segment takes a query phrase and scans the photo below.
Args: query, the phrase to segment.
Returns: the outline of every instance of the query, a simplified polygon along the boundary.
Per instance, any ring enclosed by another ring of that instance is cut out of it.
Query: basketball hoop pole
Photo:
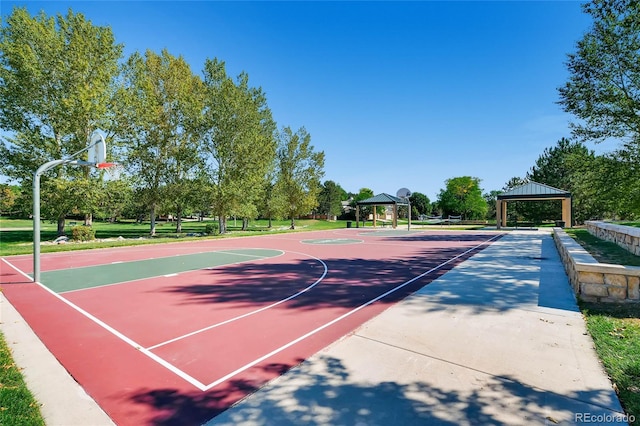
[[[61,165],[67,164],[83,166],[94,166],[97,164],[79,160],[73,160],[78,155],[89,150],[99,143],[105,143],[100,135],[100,139],[81,150],[64,159],[50,161],[40,166],[34,174],[33,183],[33,272],[33,282],[40,282],[40,176],[47,171]]]

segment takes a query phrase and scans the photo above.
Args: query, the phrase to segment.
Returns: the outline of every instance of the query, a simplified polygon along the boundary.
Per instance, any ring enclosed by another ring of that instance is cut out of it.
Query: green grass
[[[633,254],[623,248],[612,242],[602,240],[589,233],[586,229],[578,228],[565,229],[566,233],[571,236],[593,256],[598,262],[634,266],[640,266],[640,257]]]
[[[627,226],[636,227],[640,227],[640,222],[615,222],[615,224]]]
[[[20,370],[16,365],[13,360],[10,349],[5,342],[4,335],[0,332],[0,425],[25,426],[31,426],[46,425],[40,411],[40,406],[26,386]]]
[[[629,424],[636,426],[640,426],[640,304],[597,304],[584,302],[579,304],[585,316],[587,328],[594,342],[596,351],[613,383],[618,394],[620,401],[628,415],[635,417],[635,421]]]
[[[265,233],[289,232],[290,221],[272,221],[272,228],[268,228],[268,221],[264,220],[251,221],[246,231],[241,230],[242,221],[228,220],[227,225],[229,233],[223,236],[189,236],[189,234],[203,234],[207,225],[218,221],[191,221],[183,222],[181,234],[175,232],[176,224],[171,222],[156,222],[156,234],[153,238],[149,237],[150,226],[148,222],[140,224],[132,221],[112,223],[94,221],[93,226],[96,232],[96,241],[80,243],[62,244],[42,244],[41,253],[134,245],[164,243],[179,240],[189,240],[205,238],[217,238],[233,236],[253,235]],[[28,220],[1,218],[0,225],[0,255],[4,256],[33,253],[33,242],[32,222]],[[306,220],[296,220],[296,231],[346,228],[346,221]],[[44,221],[41,226],[41,242],[52,242],[57,236],[57,225]],[[67,221],[65,230],[70,236],[73,223],[80,225],[82,221]],[[125,241],[115,241],[119,237],[123,237]],[[101,241],[101,240],[115,239],[111,241]]]

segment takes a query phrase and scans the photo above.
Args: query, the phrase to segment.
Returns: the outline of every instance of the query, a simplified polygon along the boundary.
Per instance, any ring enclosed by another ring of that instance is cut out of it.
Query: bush
[[[72,239],[75,241],[89,241],[95,239],[95,231],[92,227],[86,226],[74,226],[72,229]]]
[[[210,223],[205,226],[205,233],[209,235],[216,235],[218,232],[218,225],[214,223]]]

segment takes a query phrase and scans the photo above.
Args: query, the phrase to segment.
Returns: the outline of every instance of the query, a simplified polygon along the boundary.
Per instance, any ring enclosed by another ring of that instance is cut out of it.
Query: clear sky
[[[10,14],[13,6],[25,6],[33,14],[43,9],[47,15],[64,14],[69,8],[84,15],[96,25],[111,26],[117,41],[125,45],[125,57],[135,51],[167,49],[174,56],[182,55],[199,75],[207,58],[224,60],[231,76],[246,70],[252,86],[262,86],[279,127],[306,128],[317,151],[325,151],[325,180],[332,180],[353,193],[364,187],[394,195],[399,188],[406,187],[435,201],[447,178],[470,176],[480,178],[483,192],[501,189],[511,177],[523,177],[546,148],[554,146],[560,138],[569,136],[569,117],[558,105],[558,87],[567,81],[566,58],[591,25],[590,17],[582,12],[580,1],[502,1],[324,2],[114,1],[0,1],[2,16]]]

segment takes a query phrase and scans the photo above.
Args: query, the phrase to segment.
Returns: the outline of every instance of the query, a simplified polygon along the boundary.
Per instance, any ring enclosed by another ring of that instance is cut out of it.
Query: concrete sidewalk
[[[544,231],[514,231],[405,300],[389,309],[344,338],[207,423],[211,425],[459,425],[627,424],[617,397],[597,358],[550,234]]]

